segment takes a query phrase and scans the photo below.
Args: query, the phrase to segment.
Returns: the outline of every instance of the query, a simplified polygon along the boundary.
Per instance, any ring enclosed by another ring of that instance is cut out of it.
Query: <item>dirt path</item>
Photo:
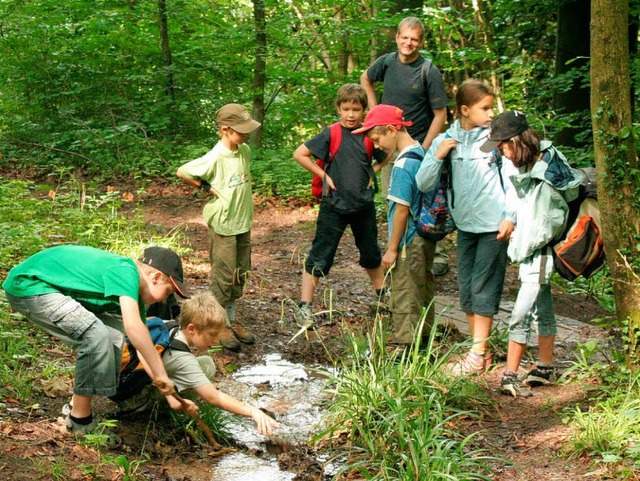
[[[341,355],[340,329],[346,324],[352,329],[366,329],[374,294],[367,277],[357,264],[357,256],[350,233],[343,240],[328,282],[318,289],[316,299],[332,296],[338,315],[320,320],[317,330],[290,342],[297,330],[292,318],[293,307],[298,300],[302,257],[307,252],[313,235],[315,214],[311,205],[301,203],[293,205],[270,199],[258,199],[256,203],[255,225],[253,231],[253,271],[244,296],[239,303],[237,317],[255,332],[258,342],[236,354],[225,351],[215,359],[222,371],[229,365],[238,366],[261,361],[265,354],[277,352],[292,362],[328,365]],[[531,399],[510,399],[495,393],[503,367],[499,366],[481,379],[496,405],[478,421],[469,421],[466,428],[470,431],[481,430],[480,440],[492,455],[508,460],[514,466],[500,462],[494,463],[494,480],[545,480],[602,479],[598,474],[585,475],[593,469],[579,460],[568,461],[558,456],[564,438],[570,434],[562,422],[563,408],[587,401],[588,386],[576,383],[548,388]],[[30,457],[78,456],[77,464],[82,464],[82,457],[96,455],[79,452],[71,441],[59,434],[51,422],[66,396],[44,402],[41,412],[10,416],[5,413],[0,422],[0,473],[4,479],[51,479],[32,469],[20,474],[25,464],[23,460]],[[186,256],[185,268],[190,289],[206,289],[208,281],[208,236],[201,218],[202,196],[180,187],[156,185],[148,189],[142,202],[145,219],[167,230],[182,228],[193,252]],[[199,450],[188,446],[160,445],[151,450],[154,460],[146,467],[147,479],[206,481],[210,480],[212,460]],[[585,322],[605,314],[594,301],[556,292],[557,313]],[[438,279],[437,294],[455,297],[458,292],[454,267],[446,275]],[[513,300],[518,287],[516,269],[509,268],[504,297]],[[85,479],[78,471],[60,479]],[[583,341],[593,335],[592,331],[579,334]],[[139,422],[130,432],[145,428]],[[33,447],[33,440],[43,441],[37,449]],[[455,253],[452,249],[451,266],[455,266]],[[570,356],[570,350],[562,349],[562,356]],[[130,452],[135,455],[140,447],[132,447]],[[299,480],[314,479],[300,475]]]

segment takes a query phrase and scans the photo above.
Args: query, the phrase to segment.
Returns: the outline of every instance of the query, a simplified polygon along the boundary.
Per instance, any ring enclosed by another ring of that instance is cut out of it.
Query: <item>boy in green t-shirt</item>
[[[170,381],[145,325],[142,321],[145,317],[145,305],[161,302],[174,292],[184,298],[189,297],[183,282],[183,272],[181,260],[176,253],[168,249],[156,246],[145,249],[143,257],[138,261],[87,246],[62,245],[43,250],[13,268],[2,285],[9,303],[30,321],[77,349],[77,353],[72,408],[65,420],[68,429],[77,434],[89,434],[97,425],[91,410],[92,395],[113,396],[117,390],[123,339],[123,330],[147,362],[149,373],[160,393],[166,396],[174,393],[174,383]]]
[[[250,173],[251,154],[249,146],[245,144],[251,132],[262,125],[252,119],[247,109],[240,104],[226,104],[215,113],[220,141],[206,154],[181,166],[175,174],[193,187],[200,188],[214,197],[204,206],[203,216],[209,230],[211,271],[209,290],[226,309],[229,328],[225,328],[220,335],[220,343],[229,350],[237,351],[241,349],[239,341],[249,344],[255,343],[255,336],[235,319],[236,300],[242,296],[246,278],[251,268],[251,230],[253,223],[253,203]]]

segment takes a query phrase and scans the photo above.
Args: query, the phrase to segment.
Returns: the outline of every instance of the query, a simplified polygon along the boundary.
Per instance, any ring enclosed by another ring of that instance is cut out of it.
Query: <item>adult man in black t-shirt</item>
[[[434,138],[443,130],[446,119],[446,95],[443,78],[439,69],[431,64],[431,60],[421,56],[420,50],[424,45],[424,26],[417,17],[407,17],[399,23],[396,35],[397,51],[380,56],[361,76],[360,81],[361,85],[367,93],[369,110],[378,104],[374,83],[383,82],[384,88],[380,103],[397,106],[403,110],[405,119],[412,121],[413,125],[407,128],[408,133],[428,150]],[[448,269],[448,258],[439,242],[433,269],[435,275],[443,275]],[[393,162],[389,162],[382,170],[382,191],[386,199]]]

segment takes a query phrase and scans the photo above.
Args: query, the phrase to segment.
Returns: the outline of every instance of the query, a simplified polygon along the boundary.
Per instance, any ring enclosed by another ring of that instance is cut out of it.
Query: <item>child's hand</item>
[[[397,257],[397,251],[387,250],[384,255],[382,259],[381,266],[382,264],[383,269],[387,270],[391,268],[392,268],[396,261]]]
[[[264,435],[272,435],[274,428],[280,427],[280,424],[261,410],[255,407],[251,407],[251,416],[256,424],[259,434]]]
[[[504,220],[500,223],[498,233],[495,239],[506,242],[509,242],[512,233],[514,229],[514,224],[510,221]]]
[[[438,147],[435,153],[435,157],[441,160],[444,160],[451,150],[457,146],[457,141],[451,137],[447,137],[442,141]]]
[[[333,181],[329,175],[325,173],[325,176],[324,181],[327,185],[329,190],[331,190],[335,191],[336,189],[335,185],[333,182]]]
[[[171,395],[175,394],[175,386],[173,382],[169,378],[165,376],[160,376],[153,380],[153,384],[164,397]]]

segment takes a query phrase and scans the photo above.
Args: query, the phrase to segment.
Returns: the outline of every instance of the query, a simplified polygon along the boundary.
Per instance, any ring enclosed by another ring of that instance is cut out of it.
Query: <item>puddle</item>
[[[265,437],[258,434],[251,418],[243,417],[229,426],[231,434],[237,443],[245,448],[243,453],[237,453],[221,458],[214,468],[214,474],[210,481],[241,481],[273,481],[290,480],[295,477],[295,473],[280,471],[275,457],[292,446],[306,443],[312,433],[318,426],[324,412],[324,402],[328,400],[328,395],[323,392],[326,386],[328,369],[324,368],[310,368],[284,360],[279,354],[271,354],[263,357],[263,364],[243,367],[230,377],[216,384],[219,390],[272,413],[281,424],[272,437]]]
[[[268,459],[263,459],[241,453],[235,453],[222,458],[215,468],[211,481],[246,481],[250,480],[271,481],[292,481],[296,473],[284,472],[279,469],[276,462]]]

